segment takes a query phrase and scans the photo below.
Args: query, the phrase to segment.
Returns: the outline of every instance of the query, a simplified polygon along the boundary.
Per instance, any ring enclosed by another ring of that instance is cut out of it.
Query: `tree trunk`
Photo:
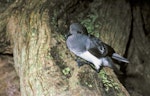
[[[11,42],[12,45],[13,43],[13,50],[14,58],[15,68],[20,78],[20,83],[21,95],[24,96],[40,96],[49,94],[51,89],[47,80],[48,79],[46,75],[45,67],[47,63],[47,55],[49,47],[50,38],[50,34],[51,32],[48,23],[49,18],[48,17],[48,11],[46,10],[40,13],[40,11],[41,5],[45,2],[35,0],[33,1],[28,1],[25,3],[21,3],[24,5],[18,6],[18,7],[10,16],[8,19],[7,27],[7,32]]]
[[[113,47],[117,53],[127,56],[129,44],[131,42],[129,38],[131,36],[132,16],[132,12],[131,8],[130,3],[125,0],[110,1],[102,0],[72,0],[62,0],[64,1],[59,0],[59,2],[55,0],[48,1],[44,0],[25,0],[27,1],[19,0],[7,2],[5,7],[7,7],[6,10],[0,10],[2,14],[0,14],[0,31],[3,35],[0,35],[2,44],[1,43],[2,48],[0,50],[0,54],[13,54],[14,62],[14,66],[20,79],[20,84],[21,96],[129,96],[129,94],[122,84],[120,82],[117,77],[114,73],[112,69],[108,68],[103,68],[100,73],[96,73],[89,65],[85,65],[80,68],[78,68],[74,60],[75,56],[66,48],[65,39],[65,35],[68,31],[68,26],[73,22],[79,22],[87,27],[89,33],[94,35],[100,38],[105,42]]]

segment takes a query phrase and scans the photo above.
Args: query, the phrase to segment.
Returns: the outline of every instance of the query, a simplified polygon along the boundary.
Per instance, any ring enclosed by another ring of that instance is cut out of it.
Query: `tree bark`
[[[42,95],[46,96],[48,94],[52,94],[48,91],[46,90],[50,90],[48,82],[46,82],[47,78],[46,74],[44,70],[46,63],[47,58],[46,58],[48,50],[50,40],[50,34],[51,32],[48,23],[49,18],[48,17],[48,11],[44,10],[44,11],[40,13],[41,4],[45,3],[44,2],[35,0],[36,1],[27,1],[25,5],[22,0],[23,5],[19,6],[17,10],[13,11],[13,14],[10,16],[6,27],[8,35],[11,41],[11,44],[13,44],[13,50],[14,58],[15,68],[20,78],[20,83],[21,95],[24,96],[42,96]]]

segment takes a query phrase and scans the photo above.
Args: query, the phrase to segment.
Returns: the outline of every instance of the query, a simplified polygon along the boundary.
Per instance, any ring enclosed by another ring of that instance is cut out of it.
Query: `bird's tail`
[[[119,61],[127,63],[129,63],[129,61],[125,58],[116,53],[113,53],[112,58]]]

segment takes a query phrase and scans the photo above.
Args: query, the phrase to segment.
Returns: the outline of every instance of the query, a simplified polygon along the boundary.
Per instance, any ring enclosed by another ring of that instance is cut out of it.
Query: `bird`
[[[114,68],[114,64],[113,60],[118,60],[116,61],[128,63],[130,62],[127,59],[120,55],[116,53],[112,47],[102,41],[98,38],[94,36],[89,34],[86,28],[86,27],[79,23],[72,23],[69,28],[69,34],[67,36],[66,44],[69,50],[75,54],[77,56],[93,64],[95,68],[96,71],[99,72],[101,68],[106,66],[107,67]]]

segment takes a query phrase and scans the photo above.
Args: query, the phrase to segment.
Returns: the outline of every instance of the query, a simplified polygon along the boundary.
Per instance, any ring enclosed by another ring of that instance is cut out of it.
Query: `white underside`
[[[102,62],[103,60],[96,57],[91,54],[91,53],[87,51],[79,55],[80,57],[94,64],[97,70],[98,69],[99,69],[102,64]]]
[[[113,64],[109,64],[113,62],[109,62],[110,60],[110,58],[104,58],[106,57],[102,58],[98,58],[91,54],[91,53],[87,51],[79,55],[80,57],[94,64],[97,70],[98,69],[102,66],[103,63],[103,66],[113,67],[111,65]]]

